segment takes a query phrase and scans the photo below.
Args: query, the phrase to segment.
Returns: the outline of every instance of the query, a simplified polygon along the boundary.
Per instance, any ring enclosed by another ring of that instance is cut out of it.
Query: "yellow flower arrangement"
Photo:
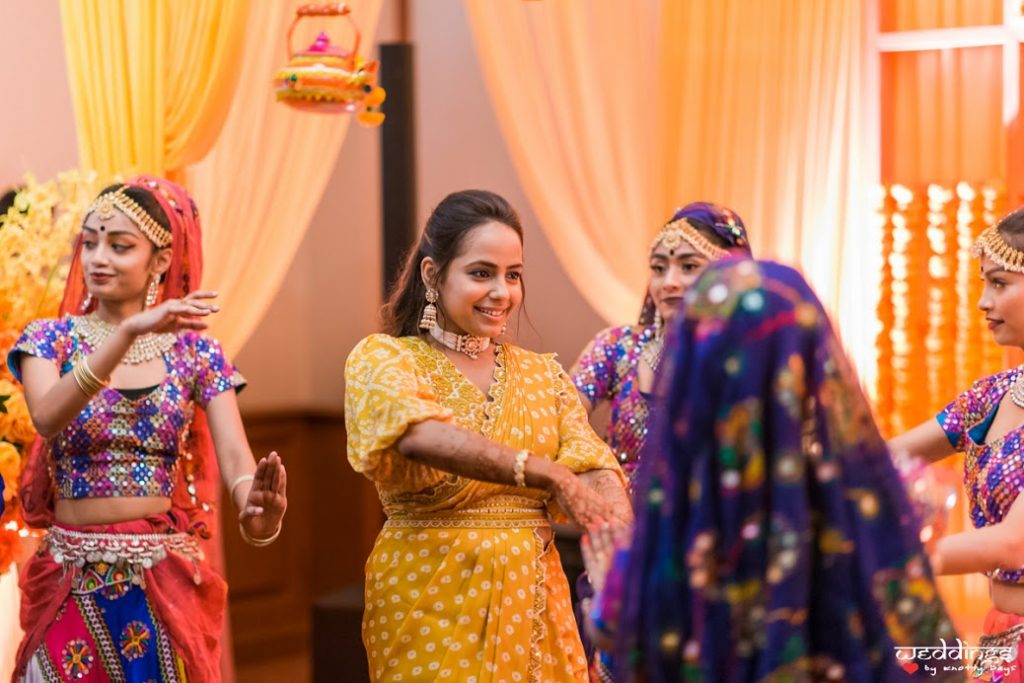
[[[0,219],[0,475],[4,479],[3,513],[0,517],[0,575],[19,556],[18,549],[29,533],[22,523],[17,503],[18,481],[24,458],[36,436],[21,388],[14,380],[6,364],[7,354],[26,325],[34,319],[56,316],[66,280],[73,238],[80,226],[83,214],[96,191],[96,174],[68,171],[47,182],[40,183],[31,175],[26,176],[11,208]]]

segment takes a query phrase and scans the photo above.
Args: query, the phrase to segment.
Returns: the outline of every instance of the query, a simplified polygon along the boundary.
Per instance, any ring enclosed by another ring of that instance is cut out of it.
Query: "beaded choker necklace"
[[[161,356],[173,347],[177,339],[177,335],[170,333],[158,334],[148,333],[138,337],[129,348],[122,359],[123,363],[130,365],[137,365]],[[116,330],[116,326],[102,320],[93,314],[79,318],[74,328],[77,335],[94,350],[98,349]]]
[[[1011,401],[1018,407],[1024,409],[1024,372],[1022,372],[1009,390]]]
[[[442,345],[457,352],[462,353],[474,360],[491,345],[491,338],[473,336],[468,334],[460,335],[443,329],[435,322],[429,329],[429,334]]]

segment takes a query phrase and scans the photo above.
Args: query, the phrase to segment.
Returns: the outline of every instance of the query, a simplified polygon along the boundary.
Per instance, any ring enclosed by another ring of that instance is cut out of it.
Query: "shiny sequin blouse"
[[[1001,400],[1024,370],[1018,367],[981,379],[947,406],[936,418],[956,451],[965,453],[964,481],[972,520],[976,528],[999,523],[1024,487],[1024,425],[994,439],[987,438],[989,430]],[[1024,583],[1024,570],[1000,570],[988,573],[995,580],[1010,583]]]
[[[608,329],[598,334],[581,356],[571,371],[572,381],[579,391],[594,405],[605,399],[611,401],[611,412],[605,439],[631,479],[648,432],[648,402],[638,388],[637,369],[642,349],[655,335],[655,326],[626,325]]]
[[[113,388],[102,389],[49,445],[54,463],[57,498],[69,499],[117,497],[170,496],[174,488],[179,457],[183,456],[196,401],[204,406],[217,395],[229,389],[241,390],[246,381],[226,359],[218,342],[195,332],[183,332],[173,347],[163,356],[167,369],[166,377],[152,392],[132,401]],[[93,350],[75,333],[76,317],[66,316],[59,319],[42,319],[31,323],[9,353],[8,364],[19,381],[21,356],[25,354],[54,361],[62,375],[71,371],[73,365]]]

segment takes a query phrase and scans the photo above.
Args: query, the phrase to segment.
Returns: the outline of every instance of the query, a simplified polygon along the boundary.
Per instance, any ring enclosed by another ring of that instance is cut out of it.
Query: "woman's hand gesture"
[[[245,504],[240,513],[239,518],[246,534],[254,541],[267,539],[275,535],[279,529],[287,507],[286,488],[286,471],[279,455],[272,451],[269,456],[259,461]]]
[[[149,333],[173,333],[183,330],[202,330],[207,328],[208,324],[203,318],[219,310],[219,306],[205,301],[216,297],[218,293],[210,291],[194,291],[180,299],[169,299],[153,307],[126,318],[122,324],[131,333],[139,336]]]
[[[574,523],[584,528],[588,528],[599,522],[616,518],[612,505],[605,500],[591,488],[581,481],[575,474],[569,473],[555,481],[552,490],[555,501]]]

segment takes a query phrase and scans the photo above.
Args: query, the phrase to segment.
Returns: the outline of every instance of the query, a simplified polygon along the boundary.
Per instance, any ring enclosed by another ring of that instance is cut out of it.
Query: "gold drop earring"
[[[153,277],[150,281],[145,300],[144,308],[151,308],[156,304],[159,294],[159,290],[158,277]]]
[[[438,290],[428,287],[425,296],[427,304],[424,308],[419,325],[420,330],[431,330],[437,323],[437,310],[435,305],[438,300]]]

